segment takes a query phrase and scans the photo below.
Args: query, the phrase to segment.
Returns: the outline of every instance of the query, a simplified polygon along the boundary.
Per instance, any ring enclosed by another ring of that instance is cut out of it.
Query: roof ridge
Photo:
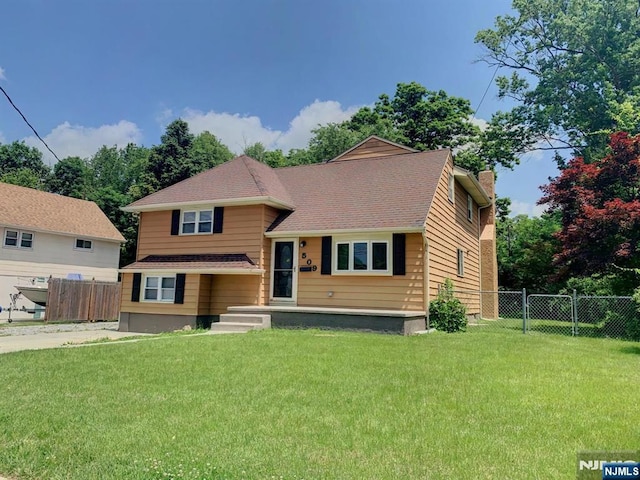
[[[263,196],[268,196],[268,192],[266,187],[260,176],[258,171],[251,165],[246,160],[251,160],[254,162],[260,163],[258,161],[244,154],[241,158],[242,158],[244,164],[251,176],[258,189]],[[267,164],[266,167],[270,168]]]

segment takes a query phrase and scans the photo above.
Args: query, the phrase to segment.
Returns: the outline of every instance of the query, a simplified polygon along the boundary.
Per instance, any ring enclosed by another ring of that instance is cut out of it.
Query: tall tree
[[[234,155],[227,146],[222,143],[217,137],[208,131],[205,131],[194,137],[189,154],[190,161],[189,172],[189,176],[196,174],[216,166],[232,159]]]
[[[189,131],[188,123],[181,119],[177,119],[168,125],[165,132],[161,137],[161,144],[156,146],[152,147],[149,159],[149,172],[152,176],[158,190],[164,188],[190,177],[192,173],[190,157],[191,149],[194,140],[194,136]]]
[[[510,70],[512,75],[498,76],[499,97],[515,100],[518,104],[509,112],[497,114],[493,123],[503,126],[501,132],[508,134],[512,142],[511,150],[544,149],[555,150],[559,166],[565,165],[559,152],[565,151],[583,158],[588,163],[605,155],[609,135],[617,130],[640,133],[640,23],[637,0],[513,0],[515,14],[497,17],[494,28],[480,31],[475,40],[486,48],[485,60],[489,65]]]
[[[4,181],[34,188],[43,188],[47,180],[50,173],[50,169],[42,160],[42,154],[37,148],[28,146],[23,142],[15,141],[9,144],[0,144],[0,176]]]
[[[48,182],[48,191],[62,195],[78,198],[86,199],[90,189],[91,179],[90,170],[86,161],[78,157],[67,157],[56,163],[52,174]]]
[[[525,287],[532,292],[541,293],[556,293],[563,284],[555,279],[555,268],[553,262],[554,255],[559,251],[560,244],[555,235],[560,229],[560,222],[557,214],[544,214],[540,217],[529,217],[525,215],[501,218],[497,224],[497,247],[499,282],[500,286],[508,290],[520,290]]]
[[[611,136],[609,155],[587,164],[581,156],[572,159],[560,175],[542,188],[545,195],[539,202],[548,204],[551,211],[557,211],[561,216],[562,229],[557,236],[563,248],[555,259],[565,277],[614,272],[614,265],[635,268],[640,267],[640,193],[640,135],[633,137],[625,133],[618,133]]]

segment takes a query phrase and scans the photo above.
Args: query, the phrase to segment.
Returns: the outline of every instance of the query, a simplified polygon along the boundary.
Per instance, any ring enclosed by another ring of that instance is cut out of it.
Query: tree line
[[[360,109],[346,121],[316,127],[306,148],[282,152],[258,143],[246,146],[244,153],[273,167],[318,163],[334,157],[373,134],[419,150],[453,148],[457,164],[473,172],[500,167],[517,168],[521,154],[535,150],[549,151],[561,172],[543,188],[541,202],[547,209],[540,217],[510,216],[508,198],[497,198],[497,224],[500,285],[507,289],[525,289],[555,293],[578,287],[583,293],[628,294],[639,283],[634,269],[640,268],[640,139],[640,24],[637,0],[513,0],[513,13],[496,18],[494,27],[477,32],[476,41],[485,49],[481,60],[505,74],[496,76],[499,98],[510,98],[515,107],[494,113],[482,130],[474,121],[470,101],[441,91],[433,91],[416,82],[399,83],[393,96],[383,92],[371,105]],[[0,180],[97,202],[126,238],[121,263],[129,263],[134,258],[137,224],[132,215],[122,212],[119,207],[231,159],[235,155],[210,132],[193,135],[184,120],[178,119],[168,125],[158,144],[149,148],[132,144],[122,148],[104,146],[90,158],[68,157],[55,164],[52,170],[43,164],[41,152],[20,142],[0,146]]]

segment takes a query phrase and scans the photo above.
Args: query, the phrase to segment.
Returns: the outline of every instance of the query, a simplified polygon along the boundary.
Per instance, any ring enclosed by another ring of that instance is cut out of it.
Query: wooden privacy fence
[[[119,316],[121,288],[120,283],[112,282],[71,280],[59,278],[50,278],[48,285],[46,312],[46,321],[82,321],[117,320]]]

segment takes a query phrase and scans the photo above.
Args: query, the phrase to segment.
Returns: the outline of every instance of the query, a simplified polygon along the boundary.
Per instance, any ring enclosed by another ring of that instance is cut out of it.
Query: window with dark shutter
[[[406,234],[393,234],[393,275],[406,275]]]
[[[331,275],[332,265],[331,266],[332,260],[332,236],[322,236],[321,259],[321,275]]]
[[[176,277],[175,293],[174,302],[176,304],[184,304],[184,294],[185,290],[186,274],[177,274]]]
[[[214,210],[213,229],[213,233],[222,233],[223,231],[223,223],[224,211],[224,207],[215,207]]]
[[[180,230],[180,223],[181,211],[179,210],[173,210],[172,212],[171,227],[171,235],[178,235]]]
[[[142,274],[140,273],[134,273],[133,275],[133,279],[131,299],[132,302],[139,302],[140,300],[141,282],[142,278]]]

